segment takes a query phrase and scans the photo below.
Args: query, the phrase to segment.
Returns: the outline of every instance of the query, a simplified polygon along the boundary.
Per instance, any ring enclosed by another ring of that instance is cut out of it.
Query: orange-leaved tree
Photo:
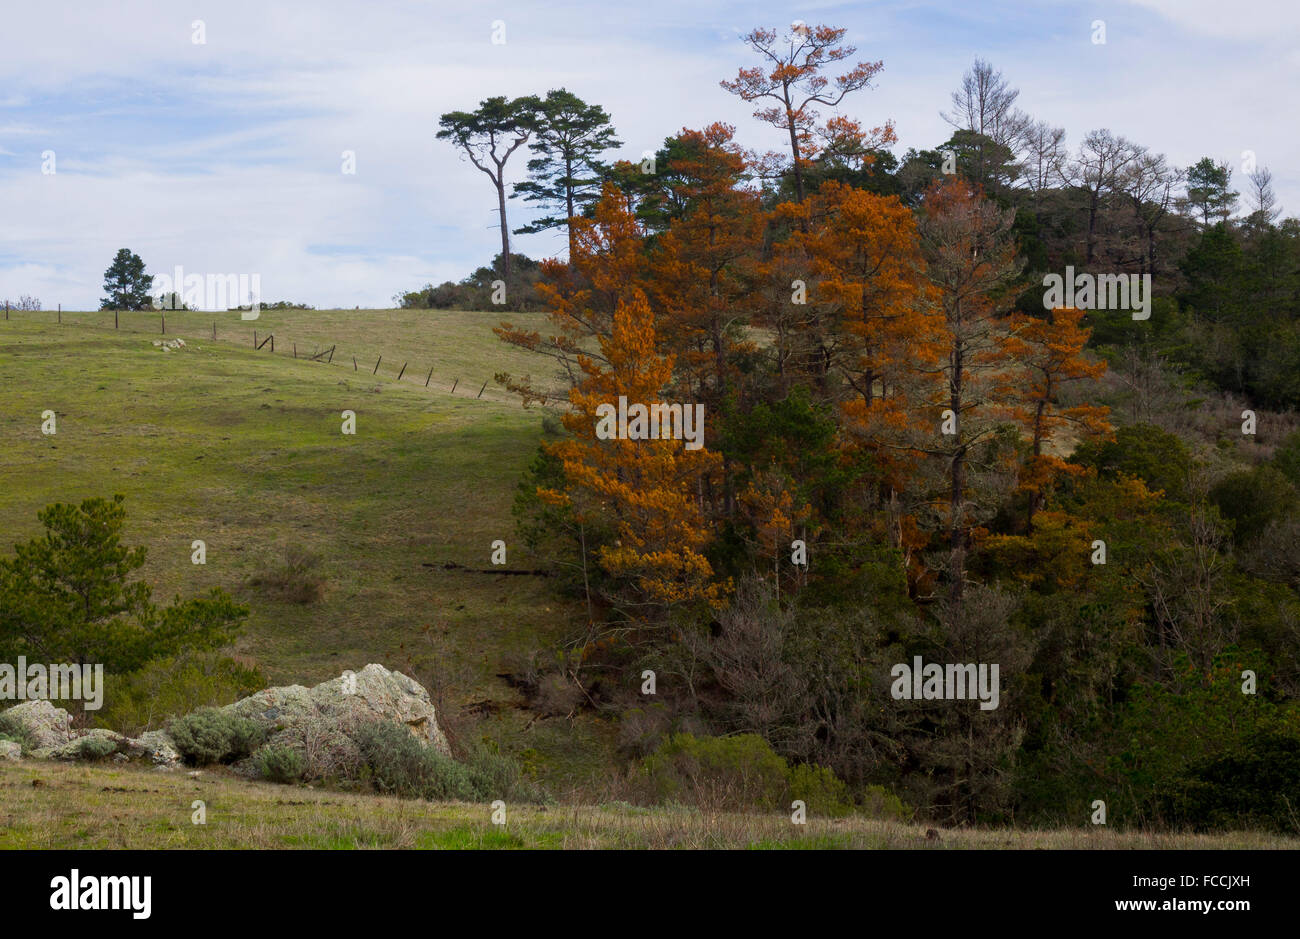
[[[620,303],[630,299],[645,281],[644,237],[640,226],[619,189],[607,182],[590,218],[573,218],[571,224],[573,249],[568,264],[553,259],[542,262],[543,279],[536,287],[548,307],[554,331],[547,335],[503,322],[493,330],[505,342],[554,359],[564,385],[563,391],[536,385],[528,375],[522,378],[503,373],[495,376],[497,381],[521,395],[525,404],[557,399],[581,380],[580,354],[602,361],[603,357],[595,340],[611,336],[614,314]]]
[[[993,513],[992,506],[980,506],[981,487],[973,485],[972,472],[981,472],[990,483],[1007,468],[996,437],[1009,416],[1007,396],[1014,360],[1007,347],[1007,325],[1002,314],[1010,302],[1009,291],[1023,264],[1017,260],[1011,230],[1015,210],[1003,210],[985,199],[978,187],[960,177],[934,184],[925,192],[918,224],[929,277],[936,289],[948,336],[946,360],[940,364],[944,384],[933,404],[937,428],[922,450],[941,461],[947,491],[936,500],[948,527],[951,600],[959,601],[963,593],[966,559],[974,528]]]
[[[703,479],[717,471],[718,455],[704,448],[690,450],[682,439],[631,439],[627,436],[607,439],[599,431],[605,405],[617,408],[622,397],[626,406],[663,404],[661,395],[672,378],[673,357],[659,351],[654,316],[644,294],[636,289],[629,300],[618,302],[609,336],[599,336],[600,356],[577,355],[581,378],[569,393],[570,409],[563,419],[570,436],[544,446],[561,461],[565,482],[563,490],[539,490],[540,497],[553,503],[570,506],[579,519],[600,517],[616,531],[615,541],[597,546],[596,560],[617,586],[609,600],[630,620],[649,621],[668,604],[724,605],[728,584],[718,583],[704,553],[713,538],[698,497]],[[692,402],[673,402],[691,408]]]
[[[847,31],[843,28],[798,25],[787,37],[780,37],[776,31],[760,28],[751,31],[743,40],[765,60],[759,66],[740,69],[735,80],[720,82],[721,86],[747,102],[762,104],[754,113],[755,117],[787,133],[797,202],[805,199],[805,172],[816,151],[814,136],[819,106],[837,107],[849,93],[865,88],[883,67],[883,62],[860,62],[832,79],[822,73],[829,67],[856,54],[855,46],[839,44]],[[894,141],[893,124],[886,124],[880,131],[879,147]]]
[[[1042,507],[1045,489],[1059,473],[1081,473],[1081,468],[1060,456],[1058,434],[1069,429],[1078,437],[1104,436],[1110,433],[1107,407],[1088,403],[1062,406],[1059,393],[1068,384],[1079,380],[1098,380],[1107,368],[1104,360],[1091,360],[1083,353],[1091,331],[1082,325],[1085,311],[1072,308],[1055,308],[1042,318],[1018,313],[1011,318],[1010,333],[1004,345],[1005,351],[1016,359],[1025,375],[1014,383],[1016,402],[1012,410],[1027,431],[1031,444],[1030,458],[1022,473],[1020,489],[1028,495],[1027,524],[1032,529],[1035,514]]]

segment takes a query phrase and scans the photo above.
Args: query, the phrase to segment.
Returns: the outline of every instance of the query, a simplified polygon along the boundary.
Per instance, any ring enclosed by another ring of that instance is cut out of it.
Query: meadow
[[[488,711],[511,745],[553,750],[562,775],[587,776],[608,734],[589,722],[580,729],[535,722],[523,742],[519,695],[500,677],[507,652],[542,648],[565,635],[576,612],[541,577],[468,572],[443,565],[490,570],[491,542],[505,540],[511,570],[542,566],[518,544],[510,510],[517,482],[542,438],[542,413],[526,409],[492,381],[478,398],[483,381],[502,370],[523,374],[538,364],[494,337],[501,314],[402,310],[291,311],[267,311],[250,323],[231,313],[168,312],[164,336],[158,312],[123,312],[114,330],[112,312],[12,312],[0,327],[0,430],[10,445],[0,450],[0,526],[5,550],[40,533],[36,512],[48,503],[123,493],[128,514],[126,544],[149,547],[144,575],[161,601],[222,586],[253,610],[235,650],[241,660],[259,666],[272,684],[314,684],[373,661],[410,673],[427,684],[449,684],[454,706]],[[251,585],[259,575],[275,569],[292,547],[318,555],[324,598],[308,604],[287,601]],[[276,335],[276,351],[253,349],[252,330]],[[341,434],[343,410],[356,412],[356,435]],[[41,413],[56,412],[56,434],[41,434]],[[304,357],[337,344],[332,365]],[[206,543],[206,565],[191,563],[192,542]],[[153,343],[180,337],[186,346],[166,353]],[[540,327],[542,315],[514,319]]]

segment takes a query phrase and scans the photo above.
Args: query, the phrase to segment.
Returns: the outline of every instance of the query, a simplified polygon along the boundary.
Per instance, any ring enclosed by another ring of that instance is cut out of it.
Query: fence
[[[323,350],[318,344],[312,355],[302,357],[303,361],[331,365],[337,347],[336,343]],[[252,332],[252,345],[255,352],[269,346],[269,354],[275,354],[275,333],[268,333],[260,336],[255,328]],[[159,333],[165,335],[167,329],[165,311],[156,311],[159,318]],[[213,319],[211,335],[212,341],[223,341],[218,334],[218,321]],[[429,389],[436,366],[429,367],[423,387]],[[399,370],[395,381],[401,382],[410,361],[406,359]],[[484,380],[475,398],[480,400],[492,378]],[[383,357],[380,353],[372,370],[372,376],[377,376]],[[457,376],[453,380],[448,393],[454,395],[461,379]],[[5,300],[4,319],[10,321],[11,305]],[[60,303],[56,311],[56,323],[63,324],[62,311]],[[119,311],[115,311],[113,329],[120,329]],[[290,345],[292,358],[299,359],[295,342]],[[354,354],[351,360],[355,371],[359,371],[359,362]],[[69,325],[83,325],[95,329],[95,324],[73,322]],[[20,310],[13,308],[14,312],[41,312],[38,306],[36,310]]]

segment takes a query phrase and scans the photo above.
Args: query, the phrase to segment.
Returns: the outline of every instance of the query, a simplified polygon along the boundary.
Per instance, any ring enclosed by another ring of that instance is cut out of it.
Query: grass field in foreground
[[[522,373],[518,353],[491,334],[499,314],[422,311],[296,311],[267,313],[256,323],[241,323],[237,313],[219,314],[218,342],[210,341],[212,314],[169,313],[167,335],[187,337],[184,350],[159,351],[156,313],[121,313],[121,329],[112,329],[112,313],[52,313],[13,313],[0,329],[0,553],[40,532],[36,512],[48,503],[123,493],[127,499],[126,543],[150,549],[144,574],[160,602],[220,585],[253,608],[237,651],[257,661],[274,684],[313,684],[372,662],[407,671],[408,655],[465,677],[465,701],[497,701],[507,716],[517,695],[497,677],[505,652],[537,649],[566,632],[573,612],[543,578],[443,571],[443,562],[490,569],[491,542],[505,540],[509,568],[539,567],[517,542],[510,509],[518,481],[541,437],[541,415],[492,388],[476,399],[481,380],[502,369]],[[271,598],[248,581],[280,563],[290,544],[318,553],[327,590],[322,601],[306,606]],[[563,761],[600,761],[585,735],[539,721],[526,745],[566,751]],[[332,366],[287,356],[283,336],[340,345]],[[245,339],[253,327],[277,332],[277,353],[255,351]],[[354,350],[360,360],[385,356],[378,377],[350,368]],[[477,377],[475,386],[450,394],[448,376]],[[191,542],[206,541],[207,565],[191,564]],[[345,408],[356,412],[356,436],[340,433]],[[57,414],[57,434],[41,435],[41,413]],[[403,354],[413,362],[402,382],[394,381]],[[431,363],[439,381],[422,387]],[[432,645],[419,632],[432,625]]]
[[[1054,830],[942,830],[937,841],[926,840],[926,827],[864,818],[830,819],[809,818],[806,825],[794,825],[786,814],[731,814],[673,808],[644,809],[620,803],[603,805],[507,806],[505,826],[492,825],[490,805],[424,802],[246,782],[206,770],[195,779],[183,773],[108,766],[26,762],[0,764],[0,848],[243,848],[586,849],[591,848],[1034,849],[1161,849],[1300,848],[1300,839],[1246,832],[1201,835],[1118,832],[1094,827]],[[206,825],[192,823],[195,799],[206,803]]]

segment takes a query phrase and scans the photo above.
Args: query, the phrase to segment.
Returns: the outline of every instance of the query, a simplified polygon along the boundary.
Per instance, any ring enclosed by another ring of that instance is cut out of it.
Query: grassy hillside
[[[166,338],[185,337],[186,348],[165,353],[151,343],[159,337],[157,314],[126,313],[115,332],[111,313],[63,313],[61,326],[49,312],[14,314],[0,325],[0,436],[0,523],[4,552],[39,532],[36,511],[48,503],[122,492],[127,498],[127,542],[150,548],[145,574],[160,599],[221,586],[253,607],[238,652],[256,661],[274,683],[312,684],[373,661],[401,669],[413,661],[463,678],[463,701],[501,701],[506,718],[515,694],[496,676],[507,649],[537,649],[562,632],[572,613],[541,578],[443,570],[444,562],[489,569],[492,540],[507,541],[509,568],[536,566],[515,541],[511,507],[514,489],[541,436],[541,417],[491,385],[476,399],[482,381],[495,371],[537,368],[492,335],[499,314],[416,311],[297,311],[268,313],[255,323],[241,323],[235,313],[219,314],[218,341],[211,341],[212,314],[169,313]],[[306,605],[274,599],[248,582],[282,562],[288,546],[303,546],[319,555],[327,592],[322,601]],[[332,366],[287,355],[295,340],[300,348],[338,343]],[[592,741],[537,725],[530,734],[589,753]],[[251,347],[252,327],[276,333],[277,354]],[[57,412],[57,435],[42,436],[39,417],[47,409]],[[207,542],[207,566],[190,563],[194,538]],[[356,411],[356,436],[342,435],[340,413]],[[371,365],[383,354],[379,375],[352,369],[352,356]],[[396,383],[397,369],[409,358],[407,375]],[[432,625],[432,644],[419,631]],[[431,366],[436,380],[422,387]]]
[[[595,806],[507,806],[507,825],[493,826],[490,806],[459,803],[431,803],[238,781],[206,770],[197,777],[141,769],[27,762],[0,764],[0,848],[414,848],[421,849],[470,848],[858,848],[862,849],[1067,848],[1106,849],[1159,848],[1299,848],[1299,840],[1258,833],[1229,833],[1207,836],[1121,832],[1095,828],[1063,830],[943,830],[938,840],[927,840],[926,827],[866,818],[812,819],[798,827],[782,814],[734,814],[671,808],[644,809],[618,803]],[[194,799],[206,803],[207,824],[197,826],[192,820]]]

